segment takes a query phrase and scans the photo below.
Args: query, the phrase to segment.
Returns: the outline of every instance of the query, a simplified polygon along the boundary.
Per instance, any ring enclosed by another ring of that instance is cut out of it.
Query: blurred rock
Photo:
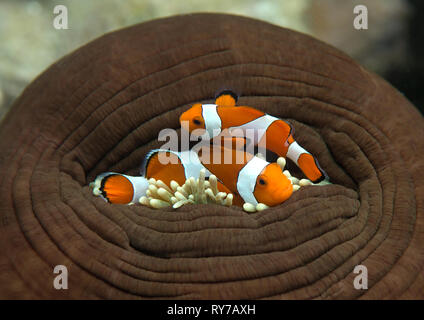
[[[308,27],[312,35],[343,50],[367,68],[378,73],[383,74],[394,65],[402,66],[408,60],[407,43],[407,20],[409,16],[409,6],[405,0],[392,0],[388,1],[374,0],[322,0],[318,1],[311,1],[306,13]],[[356,30],[353,26],[354,17],[353,8],[360,3],[368,8],[368,30]]]

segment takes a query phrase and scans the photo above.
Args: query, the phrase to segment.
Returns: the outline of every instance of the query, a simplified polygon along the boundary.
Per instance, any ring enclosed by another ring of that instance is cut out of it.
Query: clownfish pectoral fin
[[[148,182],[146,178],[142,177],[133,177],[111,172],[107,172],[96,177],[95,181],[91,185],[93,188],[93,194],[101,197],[108,202],[114,204],[127,204],[138,201],[139,198],[145,194],[148,187]]]
[[[238,99],[238,96],[233,91],[229,90],[224,90],[217,94],[215,98],[215,104],[219,106],[232,107],[234,107],[235,106]]]

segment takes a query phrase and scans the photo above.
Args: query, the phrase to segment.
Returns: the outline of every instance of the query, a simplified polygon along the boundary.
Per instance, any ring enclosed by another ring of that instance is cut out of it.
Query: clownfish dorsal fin
[[[233,107],[235,106],[238,99],[238,96],[233,91],[229,90],[224,90],[217,94],[215,98],[215,104],[219,106],[229,107]]]

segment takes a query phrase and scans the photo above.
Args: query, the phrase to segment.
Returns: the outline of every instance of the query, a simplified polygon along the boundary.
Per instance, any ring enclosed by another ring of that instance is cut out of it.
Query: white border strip
[[[211,139],[216,136],[220,134],[222,127],[222,122],[217,112],[217,105],[213,104],[205,104],[203,105],[202,106],[202,114],[205,124],[205,128],[209,135],[210,140]]]

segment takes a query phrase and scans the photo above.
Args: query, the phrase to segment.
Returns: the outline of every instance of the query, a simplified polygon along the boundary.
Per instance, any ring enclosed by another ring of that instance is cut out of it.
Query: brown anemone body
[[[424,298],[424,119],[400,93],[379,77],[367,71],[339,50],[305,35],[251,19],[227,15],[195,14],[152,21],[105,35],[59,60],[27,87],[0,126],[0,298],[204,298],[208,299],[305,298]],[[149,149],[161,146],[156,137],[162,128],[178,128],[179,115],[195,102],[212,102],[215,92],[228,87],[242,94],[238,104],[252,106],[272,115],[288,120],[293,124],[297,141],[317,157],[335,184],[319,187],[304,187],[283,204],[258,213],[247,214],[239,208],[208,205],[185,206],[177,210],[155,210],[141,206],[111,205],[92,195],[87,185],[99,172],[110,171],[137,174],[141,161]],[[55,290],[53,285],[55,265],[67,266],[69,273],[68,290]],[[368,268],[368,290],[356,290],[353,285],[355,266],[360,264]]]

